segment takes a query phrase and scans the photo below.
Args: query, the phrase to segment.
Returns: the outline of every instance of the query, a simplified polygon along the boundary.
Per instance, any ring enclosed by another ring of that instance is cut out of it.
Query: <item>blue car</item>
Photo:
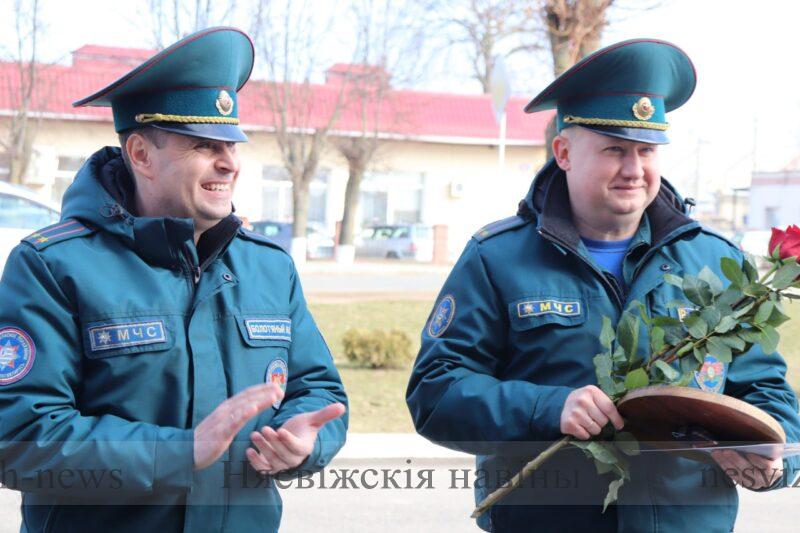
[[[252,222],[253,230],[267,237],[288,252],[291,250],[292,231],[293,223],[270,221],[258,221]],[[307,255],[308,259],[321,259],[333,257],[334,249],[334,242],[333,238],[323,233],[319,228],[309,224],[306,231],[307,241]]]

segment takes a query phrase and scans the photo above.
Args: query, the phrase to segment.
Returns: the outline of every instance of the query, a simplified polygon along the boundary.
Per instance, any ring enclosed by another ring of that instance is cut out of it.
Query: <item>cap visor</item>
[[[149,125],[161,130],[184,135],[215,140],[233,142],[244,142],[249,141],[247,137],[237,125],[227,124],[210,124],[158,122]]]
[[[616,127],[612,126],[592,126],[579,124],[579,126],[601,134],[628,140],[652,144],[668,144],[669,140],[664,131],[651,129],[641,128]]]

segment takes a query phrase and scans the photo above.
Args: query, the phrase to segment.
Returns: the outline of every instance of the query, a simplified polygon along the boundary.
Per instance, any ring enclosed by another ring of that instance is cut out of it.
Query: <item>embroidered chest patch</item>
[[[131,322],[125,323],[95,326],[88,329],[91,351],[96,352],[120,348],[167,342],[166,331],[162,320],[156,321]]]
[[[0,385],[7,385],[21,380],[32,368],[36,350],[33,341],[29,335],[20,329],[12,327],[5,327],[0,330]]]
[[[288,367],[286,363],[283,359],[278,358],[273,360],[268,367],[265,381],[268,383],[275,383],[285,392],[287,387],[288,373]],[[282,403],[280,399],[273,404],[273,408],[278,409]]]
[[[699,387],[704,391],[717,393],[721,390],[725,380],[725,368],[724,364],[711,355],[706,355],[702,366],[700,370],[695,372],[695,380]]]
[[[517,312],[519,318],[523,318],[548,314],[552,314],[569,317],[580,316],[581,312],[581,305],[580,301],[562,301],[549,299],[547,300],[530,300],[517,303]]]
[[[291,341],[292,331],[290,319],[246,319],[245,324],[249,338],[252,340],[276,340]]]

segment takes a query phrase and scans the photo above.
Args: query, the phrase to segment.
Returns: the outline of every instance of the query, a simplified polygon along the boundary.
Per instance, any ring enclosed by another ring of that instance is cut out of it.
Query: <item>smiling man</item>
[[[0,286],[0,461],[3,485],[23,492],[23,531],[277,531],[282,511],[274,479],[306,475],[325,466],[345,442],[347,398],[328,349],[307,309],[295,268],[289,256],[270,241],[242,229],[230,202],[241,169],[236,144],[248,140],[239,127],[237,94],[249,77],[253,63],[253,46],[246,34],[232,28],[212,28],[185,38],[100,91],[74,105],[111,106],[121,148],[105,147],[89,158],[65,195],[61,221],[26,238],[10,255]]]
[[[554,440],[566,434],[584,440],[599,434],[608,423],[620,429],[625,424],[610,399],[597,386],[593,357],[604,350],[599,341],[603,315],[615,322],[632,301],[645,302],[650,314],[681,316],[668,303],[682,297],[679,289],[664,282],[664,273],[697,274],[705,265],[718,272],[721,257],[743,258],[735,246],[689,218],[686,203],[660,173],[657,148],[667,142],[665,114],[687,102],[695,87],[695,71],[685,52],[664,41],[643,39],[614,44],[582,60],[547,87],[525,109],[530,112],[556,108],[558,133],[552,144],[554,156],[537,175],[516,216],[486,226],[474,235],[448,278],[428,322],[407,391],[407,401],[418,432],[432,440],[477,455],[476,501],[480,501]],[[479,518],[481,528],[501,532],[624,531],[637,532],[732,531],[737,511],[735,482],[754,490],[773,487],[784,473],[797,474],[798,462],[735,452],[714,453],[718,466],[700,464],[673,455],[645,454],[631,460],[631,479],[624,484],[617,504],[601,512],[609,481],[575,448],[554,455],[517,489]],[[766,355],[757,346],[727,366],[708,355],[692,386],[737,397],[767,411],[781,423],[790,441],[797,441],[800,433],[796,396],[785,380],[786,364],[778,354]],[[646,335],[639,335],[639,354],[649,353]]]

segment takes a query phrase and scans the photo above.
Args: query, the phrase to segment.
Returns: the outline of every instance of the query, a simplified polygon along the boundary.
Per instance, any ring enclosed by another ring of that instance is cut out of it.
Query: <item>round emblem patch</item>
[[[0,328],[0,385],[7,385],[19,381],[31,370],[35,357],[35,346],[30,336],[20,329],[12,327]]]
[[[725,374],[725,366],[714,357],[710,355],[706,355],[702,366],[700,370],[695,372],[695,381],[702,390],[715,393],[720,391],[724,382]]]
[[[231,114],[233,110],[234,104],[233,100],[227,91],[221,90],[216,99],[215,105],[218,110],[223,116],[227,116]]]
[[[433,337],[438,337],[442,335],[452,322],[456,308],[456,303],[452,295],[446,295],[440,302],[436,308],[432,316],[427,330],[429,335]]]
[[[279,385],[281,389],[285,393],[287,387],[288,373],[288,368],[286,362],[281,359],[275,359],[269,364],[266,375],[265,381],[269,383],[275,383]],[[280,399],[273,404],[273,408],[278,409],[282,403]]]
[[[642,97],[634,104],[632,109],[635,117],[640,120],[649,120],[653,115],[655,111],[654,107],[651,101],[648,97]]]

